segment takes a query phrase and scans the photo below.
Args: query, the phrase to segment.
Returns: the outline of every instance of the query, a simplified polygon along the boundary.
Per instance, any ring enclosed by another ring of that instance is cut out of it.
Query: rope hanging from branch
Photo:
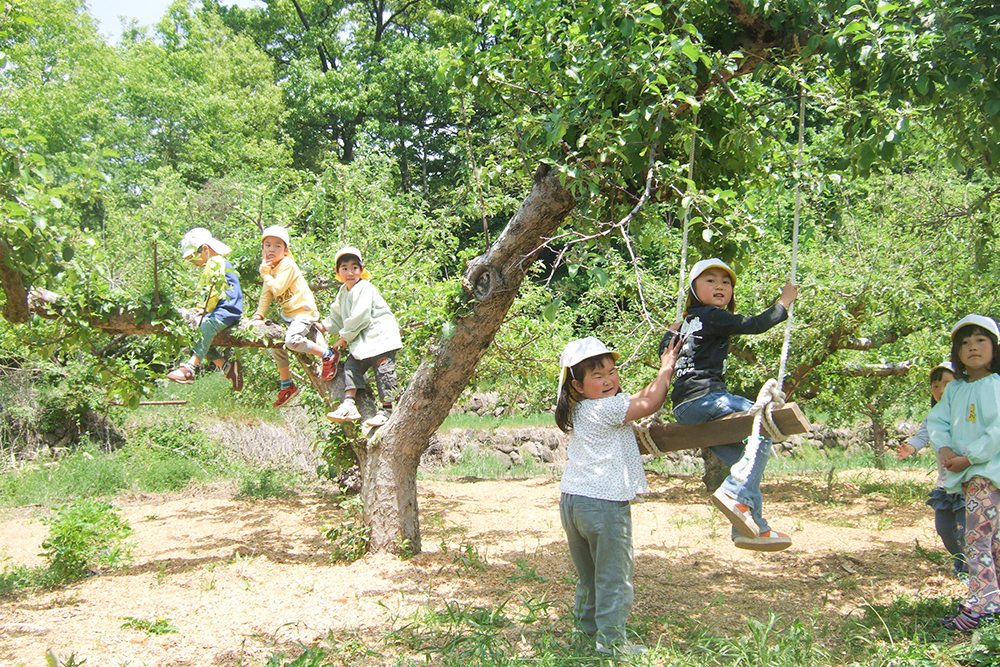
[[[788,316],[785,329],[777,379],[770,379],[761,390],[750,412],[754,414],[753,429],[748,439],[743,458],[731,467],[730,472],[739,482],[745,482],[755,463],[761,440],[760,431],[766,420],[767,430],[772,440],[777,441],[784,440],[785,436],[775,427],[771,414],[773,408],[784,406],[786,394],[782,391],[789,352],[794,306],[794,301],[788,309]],[[794,283],[797,277],[797,261],[800,217],[801,209],[801,186],[804,148],[805,88],[800,84],[798,150],[796,165],[795,203],[793,224],[792,255],[789,280]]]
[[[680,265],[678,283],[678,292],[675,321],[680,321],[683,316],[683,310],[686,299],[686,270],[690,215],[693,198],[694,166],[697,135],[697,112],[694,116],[694,124],[691,131],[691,142],[689,154],[688,173],[688,200],[684,208]]]

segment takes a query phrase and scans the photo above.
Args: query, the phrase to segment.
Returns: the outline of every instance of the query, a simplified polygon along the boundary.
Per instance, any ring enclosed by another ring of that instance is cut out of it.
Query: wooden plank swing
[[[669,452],[741,442],[751,434],[753,417],[751,413],[744,412],[729,415],[714,421],[697,424],[681,424],[677,423],[651,424],[647,429],[655,451],[651,449],[649,443],[645,438],[637,438],[640,454],[659,456]],[[811,425],[796,403],[790,402],[780,408],[773,410],[771,414],[776,426],[785,436],[810,432]]]

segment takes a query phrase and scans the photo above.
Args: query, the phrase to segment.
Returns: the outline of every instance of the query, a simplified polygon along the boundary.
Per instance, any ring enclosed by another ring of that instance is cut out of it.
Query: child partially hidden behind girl
[[[969,595],[959,606],[957,614],[942,619],[943,626],[951,629],[968,631],[1000,613],[1000,589],[998,585],[997,559],[1000,555],[1000,489],[1000,375],[1000,355],[996,354],[1000,332],[994,320],[978,315],[970,315],[957,322],[952,331],[951,361],[957,378],[946,387],[940,402],[931,410],[927,422],[931,443],[940,456],[947,473],[944,482],[946,492],[964,494],[966,514],[965,553],[969,576]]]
[[[646,648],[626,640],[625,623],[634,601],[632,531],[630,502],[636,495],[648,491],[635,435],[628,422],[656,413],[665,398],[673,372],[679,346],[670,344],[661,354],[661,366],[654,381],[635,395],[620,393],[620,381],[615,363],[619,356],[593,336],[568,343],[560,359],[561,372],[555,419],[558,427],[569,434],[568,459],[561,481],[560,514],[578,579],[574,611],[578,628],[596,641],[597,653],[630,655],[646,653]]]
[[[201,269],[198,285],[201,291],[198,304],[193,310],[200,317],[199,328],[200,336],[194,343],[190,359],[168,374],[167,379],[180,384],[193,384],[196,369],[205,359],[218,367],[231,382],[234,391],[241,391],[243,384],[241,362],[237,359],[225,360],[212,345],[216,336],[222,331],[239,323],[243,313],[243,294],[237,272],[227,258],[232,251],[228,245],[217,239],[205,228],[197,227],[187,232],[181,242],[182,257]]]
[[[698,261],[689,273],[689,291],[684,320],[680,326],[679,337],[683,342],[678,356],[674,383],[671,395],[674,417],[682,424],[694,424],[715,420],[732,413],[748,411],[754,401],[729,393],[725,379],[726,363],[731,337],[735,335],[762,333],[788,318],[787,311],[798,295],[798,286],[790,282],[784,286],[776,303],[759,315],[752,317],[735,315],[734,288],[737,276],[726,263],[714,258]],[[789,536],[771,529],[762,513],[761,479],[771,450],[771,440],[765,438],[760,443],[752,468],[744,482],[730,475],[712,496],[712,502],[731,520],[735,547],[759,551],[775,551],[787,548],[792,544]],[[731,466],[744,458],[746,443],[731,443],[710,448],[722,461]],[[679,333],[668,331],[661,343],[661,349]]]

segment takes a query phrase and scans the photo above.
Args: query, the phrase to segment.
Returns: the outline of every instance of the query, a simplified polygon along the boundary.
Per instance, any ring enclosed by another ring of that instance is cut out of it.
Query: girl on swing
[[[734,287],[736,282],[735,272],[723,261],[713,258],[698,261],[690,270],[687,303],[679,332],[668,331],[661,342],[661,351],[678,334],[683,342],[678,356],[671,395],[674,416],[680,424],[696,424],[715,420],[732,413],[748,411],[753,405],[753,401],[729,393],[725,381],[726,360],[732,336],[742,334],[760,334],[787,319],[789,308],[798,295],[798,286],[790,281],[783,287],[776,303],[759,315],[752,317],[735,315]],[[743,483],[731,474],[712,495],[712,501],[732,523],[734,544],[740,548],[761,551],[779,551],[791,546],[790,536],[771,529],[762,513],[761,479],[771,450],[771,439],[762,439],[751,470]],[[730,467],[745,457],[745,442],[712,446],[712,451]]]

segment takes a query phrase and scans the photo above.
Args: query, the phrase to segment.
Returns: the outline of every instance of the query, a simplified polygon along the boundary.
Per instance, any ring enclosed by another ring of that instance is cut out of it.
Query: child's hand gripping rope
[[[760,432],[763,425],[769,436],[776,441],[783,440],[785,437],[776,426],[771,416],[771,411],[776,407],[780,408],[784,405],[786,396],[778,387],[777,380],[772,378],[767,381],[758,394],[755,404],[751,408],[749,412],[754,415],[752,433],[748,438],[743,458],[732,466],[730,470],[732,476],[741,482],[745,482],[754,466],[761,439]]]

